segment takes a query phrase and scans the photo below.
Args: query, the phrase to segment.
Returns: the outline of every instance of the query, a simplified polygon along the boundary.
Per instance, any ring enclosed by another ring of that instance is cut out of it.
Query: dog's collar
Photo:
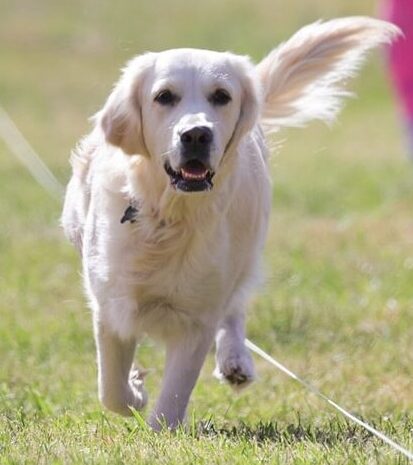
[[[128,206],[125,210],[122,217],[121,218],[120,223],[123,224],[126,222],[135,223],[139,214],[139,207],[138,202],[134,200],[130,200]]]

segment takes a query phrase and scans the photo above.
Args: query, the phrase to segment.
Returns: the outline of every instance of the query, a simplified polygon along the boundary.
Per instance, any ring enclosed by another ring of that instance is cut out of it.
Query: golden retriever
[[[271,185],[264,134],[286,126],[300,126],[313,119],[329,121],[335,116],[346,93],[340,84],[354,73],[368,49],[391,40],[399,32],[393,25],[367,17],[350,17],[306,26],[274,50],[255,67],[248,57],[206,50],[179,49],[137,56],[128,63],[103,108],[94,117],[94,129],[79,144],[72,156],[73,175],[68,185],[62,219],[65,233],[82,254],[85,290],[92,310],[97,351],[99,397],[107,408],[124,415],[132,413],[130,407],[141,410],[147,402],[143,373],[133,365],[136,344],[145,332],[166,344],[166,362],[161,394],[148,421],[157,430],[163,425],[173,429],[184,421],[188,402],[207,353],[215,339],[216,346],[216,376],[237,388],[245,386],[255,378],[252,360],[244,345],[246,304],[259,278],[260,254],[263,248],[271,206]]]

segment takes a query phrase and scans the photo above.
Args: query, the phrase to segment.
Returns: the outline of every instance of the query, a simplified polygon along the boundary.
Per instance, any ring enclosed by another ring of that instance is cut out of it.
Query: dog
[[[260,256],[264,245],[271,206],[271,185],[265,136],[283,127],[302,126],[314,119],[330,122],[339,111],[344,96],[343,81],[352,76],[370,48],[390,41],[400,33],[394,25],[368,17],[349,17],[311,24],[303,28],[254,66],[249,58],[226,52],[191,49],[177,49],[137,56],[128,63],[103,107],[93,118],[94,128],[78,145],[71,157],[73,174],[67,188],[61,222],[66,235],[81,253],[85,291],[92,311],[97,352],[99,398],[106,408],[123,415],[142,409],[147,402],[144,380],[145,373],[133,364],[135,349],[143,335],[147,334],[166,345],[166,360],[161,392],[148,423],[157,431],[164,426],[173,429],[184,423],[188,401],[208,351],[216,340],[216,376],[238,390],[254,380],[254,366],[250,355],[244,345],[246,308],[250,295],[260,280]]]

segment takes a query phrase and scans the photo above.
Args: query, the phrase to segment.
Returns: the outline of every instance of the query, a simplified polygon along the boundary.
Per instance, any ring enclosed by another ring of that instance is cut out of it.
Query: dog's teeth
[[[208,172],[207,171],[201,174],[196,174],[188,172],[183,169],[181,169],[181,174],[184,179],[195,180],[204,180]]]

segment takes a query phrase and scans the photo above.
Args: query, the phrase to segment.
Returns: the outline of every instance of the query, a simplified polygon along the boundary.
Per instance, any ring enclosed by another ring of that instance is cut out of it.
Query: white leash
[[[60,199],[63,197],[64,187],[57,179],[44,163],[21,133],[6,112],[0,105],[0,134],[12,152],[24,165],[40,185],[52,196]],[[246,347],[296,381],[308,390],[322,399],[339,412],[374,435],[409,459],[413,461],[413,453],[397,443],[384,434],[344,409],[321,392],[311,384],[301,378],[249,340],[246,338],[245,343]]]
[[[0,134],[10,150],[27,169],[39,184],[54,197],[60,200],[63,196],[64,192],[64,187],[56,178],[46,165],[30,145],[23,135],[16,126],[5,110],[0,105]]]
[[[272,365],[274,366],[291,378],[295,380],[311,392],[325,401],[335,409],[354,422],[361,426],[405,456],[410,460],[413,460],[413,453],[397,443],[390,438],[367,423],[352,414],[329,398],[321,392],[314,386],[294,373],[246,338],[245,342],[245,346]]]

